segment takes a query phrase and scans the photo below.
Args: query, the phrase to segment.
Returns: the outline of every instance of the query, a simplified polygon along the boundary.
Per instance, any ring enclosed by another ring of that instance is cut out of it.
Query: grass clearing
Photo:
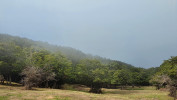
[[[173,100],[173,98],[168,96],[168,92],[166,91],[155,90],[155,88],[153,87],[141,87],[141,90],[136,89],[137,87],[133,90],[129,90],[111,89],[101,89],[103,90],[103,94],[96,94],[80,91],[70,90],[52,89],[40,88],[36,88],[33,90],[24,90],[24,88],[19,86],[18,87],[14,86],[8,86],[0,85],[0,100]],[[87,90],[87,89],[88,88],[84,89]]]
[[[8,98],[8,96],[0,96],[0,100],[7,100]]]

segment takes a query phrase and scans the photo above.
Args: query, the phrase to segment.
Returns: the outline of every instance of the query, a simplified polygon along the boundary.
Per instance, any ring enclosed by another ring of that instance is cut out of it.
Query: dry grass
[[[110,89],[103,89],[104,94],[96,94],[80,91],[66,90],[54,89],[36,88],[34,89],[36,90],[24,90],[23,87],[8,86],[0,85],[0,100],[172,100],[174,99],[168,96],[168,92],[164,91],[160,91],[156,90],[152,87],[144,87],[140,90],[128,90]],[[85,90],[87,90],[86,88]]]

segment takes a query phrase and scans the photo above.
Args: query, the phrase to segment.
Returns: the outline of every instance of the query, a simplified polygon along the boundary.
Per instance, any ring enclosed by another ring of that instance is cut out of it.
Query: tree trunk
[[[25,84],[25,89],[27,90],[31,90],[32,89],[32,85],[28,84]]]
[[[1,79],[1,84],[5,85],[4,84],[5,79],[3,79],[2,81]]]
[[[116,84],[114,84],[114,89],[116,89]]]
[[[176,100],[176,87],[175,86],[171,86],[170,89],[170,94],[169,95],[175,98],[173,99]]]
[[[134,88],[134,84],[133,83],[132,88]]]
[[[90,88],[90,91],[88,92],[100,94],[102,93],[101,88],[96,87],[98,88],[95,87]]]
[[[8,84],[9,79],[7,75],[6,85],[8,85]]]
[[[121,86],[121,90],[123,90],[123,86]]]
[[[45,87],[48,88],[48,82],[47,80],[46,85]]]
[[[88,92],[100,94],[102,93],[101,88],[102,88],[102,84],[98,83],[92,83],[90,87],[90,91]]]
[[[11,85],[11,76],[9,76],[9,85]]]
[[[52,88],[55,89],[56,87],[56,83],[55,81]]]

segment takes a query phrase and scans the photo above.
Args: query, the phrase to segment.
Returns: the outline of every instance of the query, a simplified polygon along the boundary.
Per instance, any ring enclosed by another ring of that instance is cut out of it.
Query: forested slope
[[[78,50],[69,47],[65,47],[53,45],[51,45],[45,42],[35,41],[25,38],[18,37],[5,34],[0,34],[0,71],[1,79],[5,78],[4,79],[10,82],[12,81],[19,82],[23,83],[27,89],[31,89],[34,86],[44,87],[59,88],[63,83],[75,84],[75,83],[89,86],[91,88],[90,92],[100,93],[102,87],[112,88],[117,86],[136,85],[140,86],[141,85],[149,85],[149,81],[151,77],[157,70],[157,68],[143,69],[145,68],[138,68],[128,64],[118,61],[108,59],[97,56],[88,55]]]

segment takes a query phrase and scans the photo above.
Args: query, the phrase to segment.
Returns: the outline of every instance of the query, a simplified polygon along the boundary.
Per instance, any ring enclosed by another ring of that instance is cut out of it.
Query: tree
[[[169,75],[171,79],[171,83],[169,84],[170,86],[170,94],[169,95],[175,98],[173,99],[175,100],[177,97],[177,93],[176,95],[177,87],[177,56],[175,57],[170,57],[172,58],[167,61],[172,65],[170,66],[172,66],[170,70],[169,69],[170,73]]]
[[[154,76],[151,80],[151,83],[155,85],[157,88],[157,89],[161,89],[159,88],[163,86],[163,85],[167,85],[166,89],[167,88],[168,88],[170,93],[169,95],[175,98],[173,99],[175,100],[176,98],[176,79],[175,81],[171,79],[168,75],[158,75]]]
[[[43,82],[51,80],[54,80],[55,75],[56,74],[47,72],[43,69],[38,67],[31,66],[26,67],[24,70],[23,70],[21,74],[24,78],[22,81],[24,82],[25,88],[25,89],[29,90],[33,88],[31,87],[37,86]]]
[[[167,84],[166,82],[168,78],[168,76],[166,75],[154,75],[150,81],[151,84],[155,86],[156,86],[156,90],[159,90],[161,86],[162,88],[162,85]],[[169,80],[168,79],[168,81],[169,81]]]
[[[116,72],[113,74],[113,79],[114,83],[121,85],[121,89],[123,89],[123,87],[129,84],[130,84],[131,79],[130,74],[128,70],[123,69],[121,70],[114,71]]]
[[[51,83],[54,85],[50,85],[50,87],[57,88],[59,88],[60,87],[56,84],[60,84],[59,85],[63,83],[63,78],[64,74],[62,74],[66,72],[65,69],[69,70],[67,69],[70,69],[66,67],[71,63],[67,63],[70,62],[63,56],[59,53],[57,53],[53,54],[46,50],[42,50],[38,49],[37,50],[34,48],[26,48],[24,52],[25,52],[26,56],[26,66],[34,66],[39,68],[43,70],[43,76],[45,76],[43,80],[44,81],[39,84],[38,85],[42,87],[46,87],[48,88],[50,83],[48,82],[51,81],[56,81]],[[58,82],[59,81],[61,82]]]
[[[16,79],[15,78],[13,79],[14,76],[18,77],[18,72],[19,74],[22,69],[24,64],[23,61],[24,59],[23,58],[22,49],[18,46],[13,43],[0,43],[0,63],[1,61],[0,68],[2,70],[0,70],[6,80],[9,81],[10,85],[11,83],[11,81]]]
[[[90,92],[97,93],[102,93],[101,88],[102,88],[102,84],[107,80],[104,80],[104,78],[105,72],[103,68],[102,70],[103,66],[99,61],[96,60],[86,59],[84,60],[83,60],[78,64],[76,69],[77,75],[77,80],[81,83],[90,87]]]
[[[139,85],[137,86],[141,85],[141,77],[140,73],[136,72],[132,72],[131,75],[131,84],[133,89],[135,85]]]
[[[29,90],[32,89],[33,86],[36,86],[41,83],[42,79],[42,76],[43,70],[39,68],[33,66],[29,66],[27,67],[23,70],[21,74],[24,78],[22,81],[24,82],[25,88],[25,89]]]
[[[44,61],[49,62],[47,63],[51,65],[51,67],[50,67],[55,74],[56,74],[56,81],[58,85],[57,87],[56,85],[56,88],[60,88],[62,84],[63,84],[71,78],[72,78],[72,72],[73,74],[72,69],[72,62],[70,61],[64,56],[59,52],[57,52],[52,55],[53,56],[48,57],[49,58],[51,57],[51,59],[47,61],[47,59]]]
[[[156,81],[158,82],[162,84],[162,83],[166,83],[169,89],[170,94],[169,95],[175,98],[173,99],[176,99],[177,95],[176,97],[177,82],[177,55],[176,57],[172,57],[168,60],[165,60],[160,66],[156,74],[156,76],[159,76],[159,79]],[[152,79],[153,81],[153,78]]]

